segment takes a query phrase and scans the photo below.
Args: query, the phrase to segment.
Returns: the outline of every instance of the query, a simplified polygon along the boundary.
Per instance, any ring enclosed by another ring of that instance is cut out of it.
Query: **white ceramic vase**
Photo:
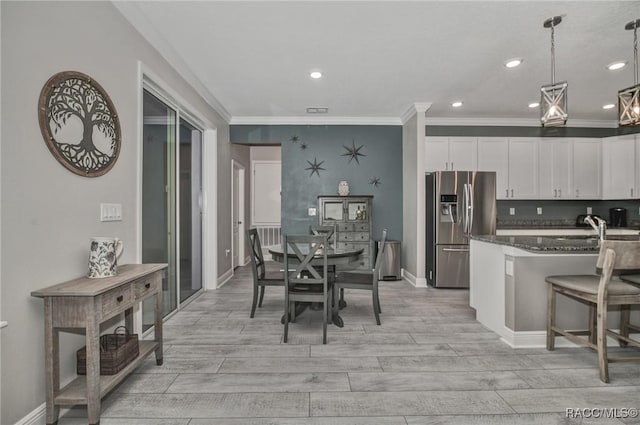
[[[349,185],[347,181],[340,181],[338,187],[338,194],[341,196],[347,196],[349,193]]]

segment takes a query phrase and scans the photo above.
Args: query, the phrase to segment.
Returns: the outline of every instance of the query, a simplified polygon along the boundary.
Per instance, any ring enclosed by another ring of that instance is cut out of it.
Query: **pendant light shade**
[[[619,126],[636,125],[640,125],[640,84],[638,84],[638,63],[637,40],[637,29],[640,25],[640,19],[637,19],[626,24],[625,29],[628,30],[633,30],[634,34],[634,86],[618,91],[618,122]]]
[[[540,114],[542,127],[557,126],[565,126],[568,116],[568,108],[567,93],[568,85],[567,81],[555,83],[555,27],[562,22],[562,16],[556,16],[545,20],[543,26],[546,28],[551,28],[551,84],[542,86],[541,89]]]

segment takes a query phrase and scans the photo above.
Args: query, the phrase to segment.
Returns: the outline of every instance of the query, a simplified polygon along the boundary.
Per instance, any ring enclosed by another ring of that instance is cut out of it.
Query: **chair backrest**
[[[640,241],[602,240],[600,250],[597,262],[597,272],[604,274],[608,267],[613,275],[630,274],[635,274],[640,273]],[[607,250],[612,250],[615,254],[611,266],[607,267],[606,257]]]
[[[383,229],[382,234],[381,240],[379,242],[381,247],[378,251],[373,272],[373,278],[378,281],[379,278],[380,268],[381,268],[384,252],[386,244],[385,243],[387,235],[387,229]]]
[[[336,231],[336,225],[310,225],[310,234],[315,235],[326,235],[329,242],[333,242]]]
[[[288,253],[284,257],[285,281],[285,286],[289,287],[298,284],[324,284],[326,292],[327,280],[327,270],[328,266],[327,261],[327,237],[324,235],[284,235],[283,249]],[[321,256],[322,260],[321,270],[319,272],[320,265],[313,266],[311,262],[316,256],[316,264],[318,260],[318,256]]]
[[[264,262],[260,240],[259,235],[257,229],[253,228],[247,231],[247,236],[249,244],[250,257],[254,279],[256,281],[265,277],[266,267]]]

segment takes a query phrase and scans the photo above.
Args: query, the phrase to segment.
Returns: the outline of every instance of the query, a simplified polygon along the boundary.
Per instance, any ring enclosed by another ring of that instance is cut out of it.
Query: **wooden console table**
[[[131,264],[118,267],[118,276],[98,279],[80,278],[32,292],[31,296],[44,298],[44,313],[46,384],[46,424],[57,425],[60,406],[87,405],[89,424],[95,425],[100,423],[101,398],[117,385],[149,355],[155,351],[156,363],[161,366],[163,359],[162,324],[162,275],[168,264]],[[155,340],[140,340],[140,355],[116,375],[100,375],[100,324],[117,315],[124,313],[125,326],[129,329],[133,329],[133,307],[147,298],[155,295]],[[87,363],[86,368],[86,376],[79,376],[60,390],[59,351],[59,335],[60,331],[77,333],[84,332],[86,336]]]

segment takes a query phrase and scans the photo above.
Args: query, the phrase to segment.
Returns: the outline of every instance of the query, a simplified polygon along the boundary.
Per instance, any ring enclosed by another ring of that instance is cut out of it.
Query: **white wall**
[[[281,146],[251,146],[250,151],[250,157],[251,161],[258,160],[264,160],[281,161]]]
[[[139,138],[138,118],[139,106],[138,60],[142,62],[207,119],[215,124],[218,130],[218,181],[219,205],[230,205],[230,150],[228,125],[169,65],[118,12],[110,2],[23,2],[1,1],[1,10],[2,155],[1,160],[1,260],[0,264],[3,320],[9,320],[10,326],[2,331],[1,411],[0,424],[13,424],[41,405],[45,399],[43,330],[43,301],[29,295],[33,290],[86,274],[88,237],[109,234],[120,237],[126,246],[120,263],[133,262],[137,255],[137,202],[136,181],[140,160],[137,155]],[[104,87],[114,103],[121,121],[122,145],[118,161],[110,172],[99,178],[84,178],[71,173],[61,166],[47,150],[39,130],[36,107],[41,88],[51,75],[64,70],[77,70],[92,76]],[[81,337],[62,335],[61,381],[68,381],[75,372],[75,350],[84,343]],[[99,206],[101,202],[122,203],[124,221],[104,223],[99,222]],[[231,212],[219,211],[220,245],[224,245]],[[219,266],[219,273],[225,270],[224,264]]]

